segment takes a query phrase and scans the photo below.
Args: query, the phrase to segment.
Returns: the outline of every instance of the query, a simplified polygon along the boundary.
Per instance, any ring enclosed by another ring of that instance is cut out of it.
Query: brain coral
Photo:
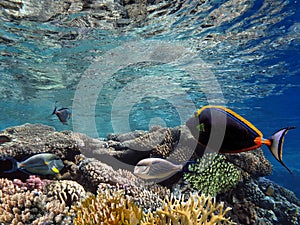
[[[241,179],[241,171],[231,163],[227,161],[225,156],[220,154],[214,153],[208,153],[204,154],[202,158],[195,161],[198,162],[190,166],[190,170],[192,173],[184,173],[184,179],[192,184],[196,189],[202,193],[207,194],[213,195],[228,191],[237,185],[237,184]]]
[[[226,225],[235,224],[237,223],[232,222],[229,217],[226,217],[226,214],[231,208],[228,207],[224,209],[224,203],[222,202],[218,204],[216,203],[215,199],[209,196],[195,194],[195,195],[190,194],[188,201],[184,201],[184,197],[183,195],[178,199],[174,198],[172,194],[171,199],[166,198],[162,209],[158,209],[153,213],[149,212],[146,217],[145,216],[141,225],[182,225],[180,224],[189,225],[209,225],[222,224]]]
[[[97,196],[91,195],[81,202],[82,203],[78,206],[73,207],[77,212],[77,216],[74,220],[74,225],[134,225],[138,225],[142,217],[142,209],[137,206],[129,196],[125,196],[122,191],[115,191],[107,190],[104,192],[98,192]]]

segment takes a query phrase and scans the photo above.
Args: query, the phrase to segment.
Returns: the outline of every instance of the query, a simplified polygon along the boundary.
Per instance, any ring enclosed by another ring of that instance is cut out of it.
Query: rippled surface
[[[148,6],[148,16],[140,23],[112,29],[107,29],[91,26],[81,18],[87,15],[84,11],[66,16],[61,15],[51,18],[51,11],[36,18],[31,17],[20,19],[9,16],[10,13],[16,16],[16,12],[2,10],[0,26],[0,62],[1,120],[0,129],[15,125],[38,122],[54,126],[58,129],[72,129],[71,123],[67,126],[60,124],[58,120],[50,115],[56,101],[60,107],[72,107],[78,83],[93,64],[97,63],[99,58],[125,43],[152,40],[182,46],[195,54],[205,62],[214,75],[220,86],[226,104],[253,122],[267,135],[282,127],[289,125],[300,125],[299,87],[300,63],[300,6],[298,1],[255,1],[241,0],[219,1],[198,1],[174,1]],[[96,97],[95,108],[87,109],[93,111],[94,118],[89,118],[89,114],[81,114],[97,123],[97,132],[100,137],[105,137],[107,133],[123,130],[118,125],[126,115],[131,130],[140,129],[148,130],[151,125],[175,126],[183,123],[185,117],[191,114],[195,108],[187,109],[187,99],[192,101],[196,108],[209,103],[204,88],[210,86],[211,80],[206,77],[199,80],[194,79],[175,65],[154,62],[129,65],[112,74]],[[289,132],[287,137],[284,155],[285,162],[297,173],[299,169],[299,130]],[[128,109],[126,103],[118,102],[118,110],[114,110],[116,99],[126,93],[133,96],[156,92],[155,96],[144,96]],[[272,161],[275,166],[273,179],[281,183],[280,174],[286,175],[278,163]],[[290,186],[294,182],[292,176],[285,185]],[[123,53],[129,58],[135,58],[134,54]],[[223,103],[220,99],[214,99],[216,104]],[[140,81],[139,86],[133,86],[134,81]],[[299,197],[300,190],[290,187],[297,192]],[[185,116],[179,115],[184,109]],[[269,159],[274,159],[265,151]],[[163,91],[159,88],[164,82]],[[106,70],[104,66],[97,69]]]

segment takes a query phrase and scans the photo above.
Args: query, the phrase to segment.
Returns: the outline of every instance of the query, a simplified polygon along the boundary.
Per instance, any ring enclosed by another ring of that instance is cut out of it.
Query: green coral
[[[190,172],[184,174],[184,179],[192,184],[194,188],[195,188],[202,193],[211,195],[215,195],[224,192],[228,191],[235,187],[241,178],[241,171],[235,166],[231,163],[227,161],[225,156],[220,154],[214,153],[207,153],[201,158],[196,160],[196,163],[189,167]]]
[[[77,216],[74,220],[74,225],[138,225],[142,218],[142,209],[137,206],[129,196],[125,196],[123,192],[117,190],[115,191],[107,190],[104,192],[98,192],[97,196],[91,195],[81,202],[79,206],[74,207],[75,212],[77,212]]]

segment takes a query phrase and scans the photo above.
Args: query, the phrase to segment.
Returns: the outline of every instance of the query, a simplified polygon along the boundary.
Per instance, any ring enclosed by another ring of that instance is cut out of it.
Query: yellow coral
[[[149,212],[145,218],[141,225],[216,225],[221,224],[232,225],[237,223],[232,222],[229,217],[225,217],[226,213],[232,209],[228,207],[224,209],[224,202],[216,203],[216,199],[209,196],[207,197],[204,195],[191,195],[188,201],[184,201],[184,195],[180,199],[176,199],[173,195],[170,199],[167,197],[162,208],[163,209],[158,209],[153,213]]]
[[[139,207],[135,205],[132,199],[127,196],[125,196],[123,192],[119,191],[113,191],[107,190],[104,192],[98,192],[97,196],[92,195],[88,197],[82,201],[80,206],[74,207],[77,212],[77,218],[74,219],[74,224],[77,225],[126,225],[138,225],[142,217],[142,211]]]

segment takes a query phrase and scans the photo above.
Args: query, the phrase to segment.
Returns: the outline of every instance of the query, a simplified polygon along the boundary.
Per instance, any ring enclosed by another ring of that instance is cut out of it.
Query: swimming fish
[[[51,175],[59,173],[60,171],[64,166],[63,162],[62,161],[57,155],[50,153],[41,153],[32,156],[25,160],[21,162],[17,162],[14,158],[7,158],[12,161],[12,169],[7,171],[3,171],[6,173],[11,173],[16,171],[19,170],[26,173],[38,175]]]
[[[0,144],[11,141],[11,140],[8,136],[4,135],[0,135]]]
[[[267,146],[275,158],[291,173],[290,169],[285,165],[282,159],[282,149],[285,135],[290,130],[296,127],[289,127],[283,128],[274,133],[270,138],[264,138],[262,132],[257,129],[254,125],[241,116],[229,109],[221,106],[205,106],[197,111],[194,116],[189,119],[186,123],[194,137],[198,140],[199,143],[212,149],[214,149],[215,141],[209,142],[212,137],[216,138],[221,141],[219,149],[215,149],[222,153],[236,153],[248,151],[256,149],[260,147],[264,144]],[[211,133],[212,129],[214,133]]]
[[[184,164],[175,164],[165,159],[159,158],[145,158],[147,159],[143,159],[138,162],[134,169],[134,174],[139,177],[147,180],[150,179],[161,179],[166,178],[180,171],[182,171]]]
[[[61,108],[57,110],[57,106],[55,104],[55,107],[52,113],[53,116],[55,114],[63,124],[67,124],[67,122],[71,117],[71,112],[69,108]]]

